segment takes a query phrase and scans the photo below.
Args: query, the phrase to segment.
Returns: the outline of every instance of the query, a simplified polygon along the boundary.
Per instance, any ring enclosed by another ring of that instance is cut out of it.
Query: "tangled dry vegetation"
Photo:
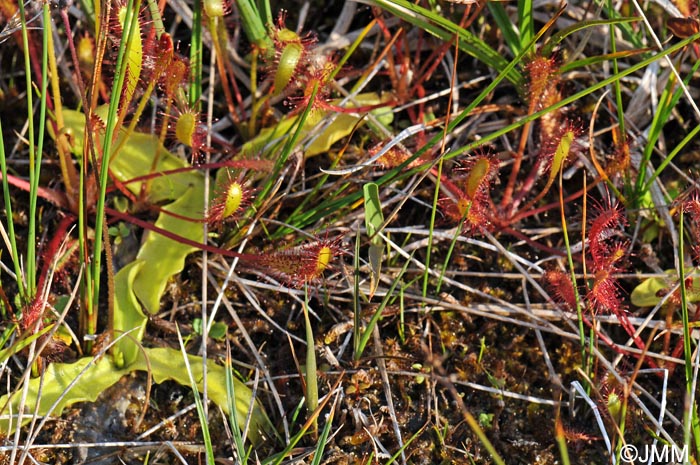
[[[4,463],[405,463],[641,463],[651,448],[663,457],[696,461],[700,455],[696,392],[698,364],[696,301],[700,300],[700,195],[695,181],[700,113],[695,103],[700,32],[696,5],[686,2],[608,2],[395,0],[271,3],[264,1],[195,0],[29,3],[1,0],[0,107],[3,196],[0,282],[1,340],[0,454]]]

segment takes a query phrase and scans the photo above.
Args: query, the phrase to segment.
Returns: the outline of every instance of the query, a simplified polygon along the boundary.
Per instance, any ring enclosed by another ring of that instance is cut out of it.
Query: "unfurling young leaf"
[[[384,247],[384,242],[378,234],[383,223],[384,219],[381,207],[381,202],[379,197],[377,184],[373,183],[366,183],[363,188],[364,194],[365,216],[365,222],[367,234],[370,239],[369,254],[368,259],[370,266],[370,297],[374,294],[378,285],[378,281],[381,271]]]

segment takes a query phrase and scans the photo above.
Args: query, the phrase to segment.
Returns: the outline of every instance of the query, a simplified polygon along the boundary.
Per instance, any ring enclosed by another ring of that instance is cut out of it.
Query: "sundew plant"
[[[698,312],[700,297],[700,188],[698,181],[700,110],[697,105],[700,27],[697,4],[683,1],[530,1],[385,0],[285,2],[262,0],[121,0],[65,2],[0,0],[0,175],[3,183],[0,222],[0,460],[4,463],[308,463],[312,464],[469,463],[632,463],[651,453],[690,464],[700,459]]]

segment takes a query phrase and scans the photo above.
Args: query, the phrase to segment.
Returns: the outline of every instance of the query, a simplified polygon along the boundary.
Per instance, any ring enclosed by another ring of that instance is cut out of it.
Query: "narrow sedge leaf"
[[[124,95],[126,104],[131,101],[139,81],[142,67],[143,52],[140,23],[137,21],[132,23],[136,25],[136,30],[130,35],[125,52],[125,58],[127,62],[124,85]],[[126,28],[127,10],[126,5],[118,12],[118,19],[122,28]]]
[[[227,342],[227,347],[226,356],[224,364],[225,380],[227,400],[227,404],[229,408],[229,417],[230,425],[238,425],[239,423],[238,417],[235,406],[235,389],[233,373],[232,361],[230,345]],[[243,442],[243,437],[239,428],[232,428],[234,450],[240,458],[245,456],[245,448]],[[241,462],[242,464],[247,465],[247,461],[245,457]]]
[[[492,15],[499,29],[502,33],[505,41],[513,54],[516,55],[522,50],[521,44],[528,42],[526,41],[522,41],[514,23],[513,23],[501,2],[488,2],[487,7]]]
[[[325,447],[328,443],[328,437],[330,433],[331,428],[333,425],[333,420],[335,409],[331,408],[329,413],[326,419],[325,425],[321,435],[317,443],[314,456],[311,465],[320,465],[324,457],[324,451]]]
[[[641,20],[641,18],[635,17],[625,17],[621,18],[581,21],[575,23],[568,27],[563,29],[552,35],[552,36],[542,48],[541,54],[544,56],[549,56],[557,45],[563,41],[568,35],[590,27],[605,26],[609,26],[617,24],[622,24],[639,21]]]
[[[274,49],[272,40],[265,27],[265,21],[261,16],[254,0],[238,0],[236,3],[241,19],[241,23],[244,31],[249,41],[262,51],[264,55]]]
[[[373,315],[363,331],[359,332],[360,336],[359,342],[355,342],[355,348],[354,359],[359,360],[362,356],[374,328],[381,317],[384,310],[392,298],[396,295],[395,293],[396,287],[400,284],[403,277],[412,261],[415,251],[414,249],[409,258],[405,261],[404,265],[396,277]],[[356,321],[356,328],[359,327],[359,321]]]
[[[378,190],[377,184],[373,183],[368,183],[363,186],[365,211],[365,222],[367,233],[370,239],[369,254],[368,258],[370,266],[370,295],[373,296],[378,284],[381,273],[381,267],[383,259],[384,244],[382,238],[377,234],[381,227],[384,221]]]
[[[205,448],[205,456],[207,465],[215,465],[213,447],[208,425],[209,425],[208,420],[195,378],[190,364],[189,359],[182,336],[178,327],[177,331],[177,335],[185,370],[188,376],[191,388],[194,394],[194,398],[201,429],[201,433]]]
[[[520,35],[520,43],[524,45],[531,41],[535,35],[534,29],[533,6],[532,0],[518,0],[518,19]]]
[[[477,36],[443,17],[437,13],[405,0],[366,0],[369,4],[379,7],[420,28],[444,41],[452,42],[456,35],[459,39],[458,43],[459,49],[476,58],[499,72],[507,71],[506,78],[514,84],[521,85],[523,80],[521,74],[514,68],[509,69],[508,62],[504,57]]]
[[[36,333],[23,338],[19,339],[12,345],[4,349],[0,350],[0,363],[4,363],[12,356],[20,352],[27,347],[29,347],[33,342],[46,334],[51,331],[54,325],[51,324],[46,326]]]

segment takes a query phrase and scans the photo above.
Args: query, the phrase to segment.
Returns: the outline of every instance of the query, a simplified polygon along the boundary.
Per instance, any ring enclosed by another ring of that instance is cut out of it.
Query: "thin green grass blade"
[[[415,249],[406,261],[379,305],[363,332],[361,331],[360,339],[356,346],[357,348],[354,355],[354,360],[359,360],[361,357],[372,334],[373,330],[380,318],[384,309],[395,296],[394,292],[401,279],[406,272],[415,252]]]
[[[24,298],[28,301],[36,294],[36,266],[37,262],[36,255],[36,209],[38,194],[38,186],[39,180],[37,176],[39,166],[35,144],[35,138],[33,92],[31,61],[29,50],[28,31],[26,13],[24,2],[18,0],[21,24],[21,32],[23,51],[27,106],[28,141],[29,147],[29,170],[30,180],[29,209],[26,262],[26,294]]]
[[[100,168],[99,181],[99,191],[95,216],[95,226],[93,260],[90,275],[93,281],[88,283],[88,298],[91,305],[87,312],[91,315],[90,321],[94,323],[95,319],[94,315],[99,307],[103,232],[105,213],[105,206],[106,192],[109,179],[109,160],[112,153],[112,147],[120,108],[121,98],[125,83],[130,58],[126,51],[130,49],[129,44],[134,41],[138,30],[138,15],[140,4],[139,0],[129,0],[126,9],[123,31],[118,52],[114,80],[114,87],[109,104],[108,115],[106,120],[102,151],[104,158]],[[89,327],[88,332],[93,335],[97,328]]]
[[[541,53],[545,56],[550,56],[555,47],[561,43],[566,37],[576,32],[584,30],[587,28],[599,26],[609,26],[630,23],[640,21],[641,19],[637,17],[625,17],[621,18],[579,21],[573,24],[572,25],[557,32],[549,39],[543,47]]]
[[[204,408],[197,384],[195,380],[182,337],[178,326],[177,331],[177,336],[182,356],[190,382],[190,387],[193,391],[196,408],[198,415],[204,444],[206,453],[206,461],[207,465],[215,465],[215,460],[211,437],[208,426],[209,421],[205,412]]]
[[[520,40],[520,44],[527,44],[532,40],[535,34],[533,11],[533,5],[532,0],[518,0],[518,23],[520,32],[519,36]]]
[[[559,197],[562,234],[565,246],[569,274],[574,292],[576,304],[576,311],[578,323],[579,340],[581,353],[581,359],[586,375],[590,377],[589,354],[584,323],[582,301],[578,289],[576,278],[576,268],[574,262],[573,255],[568,232],[568,227],[566,217],[562,174],[560,171],[559,176]]]
[[[437,282],[436,286],[435,295],[439,295],[442,285],[444,281],[443,280],[447,272],[451,259],[453,252],[458,240],[462,233],[462,230],[460,226],[456,227],[446,254],[441,269],[440,275]]]
[[[359,231],[355,234],[355,245],[353,257],[353,331],[353,353],[355,354],[360,353],[359,346],[361,335],[361,326],[362,322],[361,317],[361,307],[360,300],[361,296],[360,285],[360,265],[361,235]]]
[[[402,454],[410,444],[422,434],[426,427],[427,426],[423,426],[406,441],[401,448],[392,455],[389,460],[385,465],[389,465],[395,462]]]
[[[446,42],[451,42],[456,34],[459,39],[459,49],[476,58],[500,73],[505,72],[505,77],[512,83],[519,87],[524,81],[521,74],[516,68],[508,69],[508,61],[499,53],[475,35],[436,13],[405,0],[365,0],[366,3],[379,7],[415,26],[420,28]]]
[[[326,396],[315,411],[310,416],[297,433],[291,437],[286,446],[282,451],[262,461],[262,465],[280,465],[291,452],[298,443],[305,435],[311,426],[312,422],[316,421],[317,418],[320,413],[326,406],[330,400],[331,396]],[[340,380],[331,388],[331,393],[339,386]]]
[[[48,53],[49,49],[48,42],[49,36],[52,32],[50,11],[48,3],[44,3],[42,8],[43,20],[45,26],[42,30],[41,84],[39,110],[39,127],[37,135],[37,139],[34,172],[32,178],[30,197],[30,221],[36,218],[36,209],[38,197],[38,192],[41,175],[41,168],[45,133],[48,85]],[[29,249],[36,251],[36,244],[31,238],[28,242]],[[35,261],[36,257],[30,257],[28,253],[28,261]],[[38,288],[37,292],[44,292]],[[32,92],[28,88],[28,93]]]
[[[233,437],[235,450],[238,455],[239,459],[237,463],[243,465],[247,464],[247,456],[241,431],[238,425],[240,424],[238,417],[237,410],[235,406],[235,388],[233,374],[233,370],[230,346],[227,338],[227,346],[226,357],[224,366],[225,370],[225,376],[227,400],[229,407],[229,420],[231,427],[231,432]]]
[[[513,55],[517,55],[521,50],[521,37],[513,22],[508,15],[502,3],[500,2],[488,2],[487,6],[493,17],[505,41]]]
[[[686,274],[684,262],[684,213],[682,208],[680,209],[679,232],[679,276],[681,300],[681,319],[683,327],[683,340],[686,393],[687,399],[694,398],[693,393],[694,380],[693,373],[693,349],[691,346],[691,338],[690,323],[688,307],[688,298],[686,290]],[[696,453],[700,454],[700,420],[698,417],[697,402],[692,404],[688,404],[684,410],[684,444],[690,446],[691,436],[694,438]]]
[[[13,216],[12,201],[10,194],[9,184],[7,174],[7,169],[6,156],[4,142],[2,122],[0,117],[0,172],[2,176],[3,195],[7,224],[7,231],[10,243],[11,253],[11,258],[13,265],[14,271],[19,292],[19,295],[28,300],[28,292],[25,286],[25,282],[23,278],[19,252],[18,250]]]
[[[335,409],[331,408],[330,412],[326,418],[324,428],[319,438],[311,465],[320,465],[323,458],[323,454],[325,449],[332,425],[334,414]]]
[[[423,275],[422,288],[422,296],[424,299],[427,297],[429,278],[430,275],[431,255],[434,233],[435,222],[437,217],[440,188],[440,183],[442,179],[442,172],[444,160],[444,156],[440,156],[438,163],[438,170],[435,183],[429,226],[428,243],[426,250],[426,255],[424,261],[425,267]]]
[[[624,111],[624,104],[622,98],[622,87],[619,80],[613,84],[617,113],[618,135],[619,139],[618,144],[621,148],[626,146],[626,141],[627,137],[626,130],[626,125]],[[617,50],[616,28],[610,24],[609,29],[610,45],[612,54],[616,54]],[[619,73],[619,64],[617,58],[612,58],[613,72],[615,74]],[[615,10],[612,0],[608,0],[607,5],[608,13],[609,17]],[[625,184],[629,186],[629,176],[626,174]]]
[[[558,415],[555,421],[555,437],[556,441],[560,454],[561,459],[563,465],[570,465],[570,459],[566,442],[566,438],[564,432],[563,426],[560,419]]]
[[[312,111],[312,105],[318,90],[318,84],[316,84],[312,90],[309,103],[290,130],[292,136],[288,138],[280,154],[277,158],[273,169],[268,179],[259,192],[254,202],[254,207],[257,208],[266,200],[268,195],[272,190],[278,179],[279,175],[284,167],[292,150],[301,136],[305,123]]]
[[[202,35],[203,24],[202,3],[203,0],[194,0],[193,5],[192,34],[190,48],[190,75],[189,98],[190,107],[199,110],[201,106],[200,100],[202,89],[202,75],[203,71],[202,62],[203,58]]]
[[[607,63],[613,60],[618,60],[635,56],[653,51],[651,48],[644,48],[640,49],[619,51],[612,53],[591,56],[567,63],[560,67],[560,74],[565,74],[579,68],[589,67],[603,63]]]
[[[675,158],[680,152],[684,148],[693,140],[700,130],[700,126],[695,126],[674,148],[661,162],[658,167],[650,177],[646,179],[646,171],[648,163],[652,156],[654,148],[660,137],[663,129],[666,123],[669,119],[671,113],[678,103],[683,94],[682,88],[675,86],[673,76],[671,76],[659,100],[660,104],[658,105],[657,110],[654,114],[650,128],[646,146],[645,146],[637,180],[635,193],[637,198],[641,198],[650,189],[652,184]],[[697,60],[683,81],[687,86],[692,78],[700,68],[700,60]]]

